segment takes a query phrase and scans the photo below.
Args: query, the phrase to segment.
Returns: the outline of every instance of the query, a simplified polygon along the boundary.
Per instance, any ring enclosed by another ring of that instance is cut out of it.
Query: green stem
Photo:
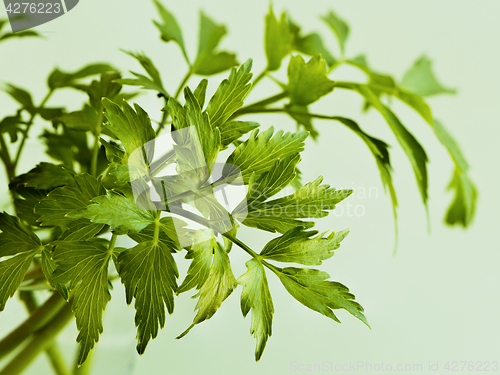
[[[336,61],[335,62],[329,69],[327,74],[329,74],[341,65],[345,63],[349,63],[345,60],[341,59]]]
[[[279,272],[279,269],[273,265],[263,260],[262,256],[253,251],[250,247],[237,238],[227,232],[220,234],[225,237],[237,245],[251,256],[255,258],[261,262],[265,266],[270,269],[274,272]],[[184,217],[207,227],[207,228],[211,228],[210,221],[191,212],[182,209],[176,208],[175,213],[180,215]]]
[[[47,348],[59,333],[73,317],[70,303],[65,303],[65,304],[45,327],[38,331],[33,338],[0,372],[0,375],[20,375],[38,355]]]
[[[10,183],[14,177],[14,173],[15,174],[13,165],[9,151],[9,150],[5,141],[3,134],[0,134],[0,158],[3,162],[8,183]],[[10,191],[12,198],[12,202],[14,202],[15,197],[14,191],[10,190]],[[13,205],[15,209],[14,203],[13,204]]]
[[[58,375],[70,375],[60,353],[60,351],[56,341],[54,341],[45,351],[53,368],[54,372]],[[22,300],[26,308],[30,314],[38,307],[38,303],[33,293],[31,292],[22,292],[18,293],[21,300]]]
[[[14,160],[13,165],[14,170],[13,171],[15,176],[15,170],[19,162],[21,154],[25,144],[30,129],[33,123],[36,113],[32,115],[31,116],[31,117],[27,124],[26,123],[26,128],[23,132],[21,142],[17,150],[17,152]],[[53,92],[52,88],[44,98],[41,103],[39,107],[43,107],[51,96]]]
[[[71,372],[67,368],[63,358],[60,351],[59,345],[54,340],[50,346],[45,349],[45,351],[49,358],[50,364],[51,362],[52,367],[57,375],[71,375]]]
[[[164,111],[160,122],[156,131],[156,135],[157,137],[164,127],[168,119],[169,115],[167,111]],[[167,106],[168,102],[168,98],[166,97],[164,97],[165,102],[165,106]]]
[[[259,81],[266,76],[268,72],[267,67],[265,70],[260,73],[252,83],[252,89],[256,86]]]
[[[93,176],[97,177],[97,169],[98,155],[100,147],[99,137],[100,137],[101,132],[102,128],[102,124],[103,114],[102,108],[101,106],[98,112],[98,118],[96,126],[95,137],[92,156],[91,162],[90,173]]]
[[[32,312],[29,318],[8,335],[0,341],[0,359],[8,354],[18,347],[22,343],[32,334],[36,331],[47,325],[62,308],[68,303],[61,297],[56,290],[51,297],[42,305]]]
[[[256,109],[251,109],[245,112],[248,113],[286,113],[291,115],[304,116],[320,119],[329,120],[334,120],[338,121],[344,118],[337,116],[332,116],[317,114],[306,112],[297,111],[289,110],[285,108],[254,108]]]
[[[288,96],[288,92],[284,91],[278,94],[249,105],[241,108],[235,112],[233,114],[228,121],[235,118],[247,113],[255,113],[256,111],[265,110],[265,106],[272,104]]]
[[[187,83],[187,82],[193,73],[193,69],[191,68],[190,68],[184,77],[179,86],[175,94],[174,99],[177,99],[180,95],[180,94]]]
[[[191,66],[188,71],[182,80],[174,96],[174,99],[177,99],[193,73],[193,69]],[[157,137],[164,127],[169,117],[168,112],[165,111],[163,114],[162,119],[156,131],[156,135]],[[168,99],[166,97],[165,99],[165,105],[169,104],[168,103]]]

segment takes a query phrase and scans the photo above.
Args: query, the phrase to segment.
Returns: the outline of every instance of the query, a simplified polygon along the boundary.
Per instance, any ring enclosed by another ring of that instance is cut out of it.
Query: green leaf
[[[332,10],[325,16],[321,17],[324,22],[329,26],[336,36],[339,42],[341,53],[343,56],[345,49],[345,43],[349,35],[349,28],[346,22],[342,19],[336,14]]]
[[[7,116],[3,118],[0,122],[0,133],[9,133],[10,139],[12,143],[16,142],[18,138],[18,133],[22,132],[22,128],[20,125],[24,124],[20,112],[14,116]]]
[[[65,110],[63,107],[40,107],[36,109],[38,110],[37,111],[43,119],[49,121],[53,121],[64,114]]]
[[[62,132],[58,131],[50,132],[46,130],[41,136],[47,146],[46,153],[54,159],[63,163],[66,168],[71,169],[75,168],[74,163],[79,162],[81,171],[87,171],[91,163],[92,153],[88,145],[87,134],[84,132],[70,129],[65,126],[63,126]],[[97,172],[101,173],[106,166],[101,163],[105,160],[105,154],[99,150],[98,157],[98,167]]]
[[[0,262],[0,312],[4,310],[6,303],[9,298],[13,297],[15,293],[22,281],[31,264],[36,253],[32,251],[33,252],[20,253],[13,257]]]
[[[195,288],[198,290],[204,285],[209,276],[213,258],[214,256],[214,249],[217,248],[217,241],[212,231],[208,229],[203,229],[201,230],[197,230],[193,239],[193,244],[188,250],[185,259],[191,259],[192,261],[189,267],[186,277],[178,288],[176,292],[177,295]]]
[[[34,208],[40,201],[46,197],[50,190],[40,190],[32,188],[26,187],[20,184],[11,183],[9,186],[10,189],[15,192],[16,197],[14,200],[15,209],[18,218],[24,221],[33,226],[40,226],[40,223],[38,221],[39,215],[34,212]]]
[[[120,73],[114,72],[108,73],[102,73],[99,81],[93,80],[90,85],[84,85],[80,88],[87,93],[89,97],[89,102],[98,112],[102,111],[102,98],[106,97],[112,100],[116,100],[118,97],[122,87],[119,83],[115,82],[121,77]]]
[[[202,112],[201,107],[198,101],[187,86],[184,91],[186,103],[185,107],[186,109],[186,114],[190,125],[196,126],[204,157],[209,168],[215,161],[220,148],[221,140],[220,131],[210,123],[208,112]]]
[[[8,94],[21,105],[25,109],[32,115],[33,115],[37,112],[32,100],[31,94],[27,91],[11,84],[7,84],[6,88],[3,90]]]
[[[367,85],[347,82],[339,82],[337,86],[356,91],[363,96],[365,100],[382,114],[410,161],[417,181],[417,185],[419,189],[424,205],[427,205],[428,194],[427,190],[428,186],[427,171],[426,165],[428,161],[427,156],[423,148],[413,135],[409,132],[390,109],[382,104],[377,96],[371,90]]]
[[[300,38],[296,38],[294,42],[294,49],[298,51],[307,55],[312,56],[320,54],[329,66],[333,66],[336,61],[329,51],[325,48],[322,40],[320,36],[316,33],[312,33]]]
[[[138,243],[150,241],[154,239],[156,225],[160,226],[159,227],[158,240],[168,246],[172,252],[179,248],[178,236],[184,234],[180,229],[188,224],[175,217],[162,217],[157,224],[157,222],[151,224],[137,233],[129,233],[128,236]]]
[[[0,42],[13,38],[30,37],[42,37],[40,34],[35,31],[31,30],[23,30],[25,31],[14,32],[16,33],[9,32],[4,34],[0,36]]]
[[[247,272],[238,278],[237,283],[243,286],[241,298],[241,308],[244,318],[252,309],[251,325],[250,332],[257,340],[255,355],[255,360],[259,361],[263,353],[268,339],[272,334],[272,321],[274,310],[272,299],[270,293],[264,268],[260,262],[254,258],[246,262]]]
[[[210,118],[212,127],[219,127],[227,121],[231,115],[243,106],[243,101],[250,90],[251,86],[250,81],[252,77],[252,73],[250,73],[252,65],[252,60],[249,59],[237,69],[233,68],[228,78],[222,81],[217,90],[208,103],[206,110]]]
[[[201,111],[198,101],[187,86],[184,91],[186,103],[184,107],[176,100],[170,96],[168,103],[169,112],[172,118],[173,124],[177,131],[171,134],[175,143],[174,147],[177,166],[177,171],[182,179],[189,185],[196,188],[206,181],[210,175],[210,171],[220,149],[220,134],[219,129],[213,127],[210,122],[208,114]]]
[[[210,270],[208,275],[202,284],[199,276],[192,281],[188,281],[188,285],[196,286],[199,291],[193,298],[199,297],[195,310],[198,310],[192,325],[176,338],[181,338],[187,334],[194,326],[212,317],[225,299],[229,296],[236,287],[236,281],[232,272],[228,255],[224,248],[220,244],[214,240],[209,240],[195,246],[199,245],[198,249],[194,251],[193,255],[202,252],[209,253],[200,255],[202,264],[204,262],[204,258],[210,256],[211,260]],[[194,266],[191,272],[196,272]]]
[[[290,156],[294,156],[302,151],[304,147],[304,142],[308,135],[304,130],[296,133],[285,132],[280,130],[272,137],[275,128],[271,127],[266,131],[259,134],[257,128],[252,132],[248,140],[238,146],[228,158],[223,171],[223,176],[236,176],[241,171],[244,181],[248,182],[252,172],[257,176],[270,170],[277,159],[284,159]]]
[[[282,60],[291,52],[293,39],[293,35],[287,20],[286,14],[282,13],[279,22],[276,18],[271,5],[269,6],[269,12],[266,16],[265,21],[265,49],[267,60],[267,71],[275,71],[280,68]]]
[[[83,218],[84,219],[78,219],[71,222],[67,225],[67,229],[60,235],[59,240],[64,241],[84,241],[89,240],[99,234],[103,230],[105,226],[104,224],[94,223],[87,219]]]
[[[474,184],[468,175],[468,165],[458,145],[440,122],[434,119],[434,131],[440,141],[447,149],[455,164],[455,170],[448,187],[449,190],[455,190],[455,195],[453,200],[448,209],[445,219],[446,223],[453,225],[461,225],[465,228],[471,224],[476,210],[477,190]]]
[[[83,364],[92,348],[99,339],[99,335],[103,332],[102,314],[111,297],[108,285],[108,264],[112,253],[107,249],[107,240],[96,240],[92,241],[58,241],[53,254],[53,258],[57,266],[50,279],[51,283],[69,283],[69,288],[75,291],[72,303],[72,309],[75,313],[78,332],[77,341],[80,345],[77,361],[78,366]]]
[[[294,37],[293,43],[292,45],[294,50],[312,56],[319,54],[321,54],[329,66],[335,65],[336,60],[332,55],[329,50],[325,48],[322,40],[319,34],[315,33],[312,33],[305,36],[301,36],[300,27],[296,24],[292,22],[289,22],[291,31]]]
[[[396,229],[397,232],[397,213],[396,211],[398,204],[396,193],[392,179],[392,170],[390,162],[389,149],[388,151],[389,146],[384,142],[379,139],[372,137],[363,131],[356,122],[350,119],[339,117],[335,119],[345,125],[361,138],[365,143],[374,157],[378,168],[385,191],[389,191],[393,208],[393,211]]]
[[[205,57],[199,65],[194,72],[199,75],[211,75],[219,73],[227,70],[238,65],[238,61],[236,59],[236,55],[231,53],[225,52],[219,52],[215,54]]]
[[[155,217],[156,211],[150,210],[146,210],[141,208],[135,203],[133,199],[114,191],[110,191],[105,195],[96,196],[92,200],[91,204],[85,206],[79,211],[72,212],[69,216],[74,219],[83,217],[89,219],[95,223],[108,224],[112,230],[118,234],[126,234],[140,231],[155,221]]]
[[[246,206],[252,206],[256,203],[259,203],[264,201],[275,195],[291,183],[296,178],[296,165],[301,161],[299,153],[285,158],[278,158],[271,169],[267,172],[263,174],[255,181],[255,175],[250,177],[248,185],[248,191],[246,196],[246,200],[242,201],[234,211],[239,211],[246,210]]]
[[[327,77],[326,61],[321,59],[321,55],[317,55],[311,58],[306,65],[302,56],[296,55],[291,58],[288,67],[288,76],[289,82],[287,88],[289,95],[291,104],[307,105],[316,101],[321,97],[327,94],[333,90],[335,83]]]
[[[36,189],[48,190],[57,187],[72,184],[74,181],[74,173],[61,165],[57,165],[45,162],[42,162],[26,173],[18,176],[13,180],[12,184],[35,188]]]
[[[117,163],[121,164],[125,156],[125,151],[116,143],[112,142],[108,142],[102,138],[100,138],[100,143],[104,146],[107,158],[110,163]]]
[[[344,309],[359,319],[369,327],[368,323],[363,313],[363,309],[361,305],[354,301],[355,296],[349,292],[348,288],[340,283],[326,280],[330,277],[326,272],[313,269],[305,269],[290,267],[282,269],[273,268],[273,270],[279,278],[289,293],[298,301],[307,307],[324,315],[340,323],[333,310],[338,309]]]
[[[137,329],[137,337],[138,341],[137,350],[139,354],[143,354],[150,339],[156,338],[158,333],[158,326],[163,329],[165,322],[165,304],[170,315],[173,313],[174,306],[173,293],[177,287],[178,270],[169,248],[163,242],[153,241],[141,243],[130,249],[123,251],[118,258],[118,272],[125,287],[127,304],[131,303],[134,297],[136,311],[135,322]]]
[[[231,143],[238,139],[243,135],[261,126],[258,123],[250,121],[229,121],[219,126],[219,129],[221,137],[221,144],[223,148],[227,148]]]
[[[41,265],[42,271],[46,279],[50,282],[50,279],[53,273],[56,268],[56,265],[52,257],[51,251],[46,247],[42,250],[41,257]],[[69,292],[66,284],[58,283],[51,283],[51,284],[60,294],[67,302],[69,298]]]
[[[202,79],[198,85],[193,93],[201,109],[203,109],[205,102],[206,92],[208,84],[208,80],[206,79]]]
[[[106,110],[105,115],[109,121],[106,125],[120,140],[128,155],[132,154],[135,150],[145,146],[145,144],[155,138],[155,132],[151,124],[151,121],[147,113],[138,105],[134,103],[135,110],[124,100],[122,104],[123,109],[118,105],[107,98],[103,98],[102,103]]]
[[[314,127],[312,123],[312,119],[308,111],[308,107],[304,105],[289,104],[285,105],[285,109],[288,114],[296,121],[298,126],[301,125],[304,127],[304,130],[308,131],[313,139],[316,140],[319,135],[318,131]]]
[[[429,96],[446,93],[451,94],[457,93],[455,89],[447,88],[440,84],[435,75],[432,69],[432,61],[426,56],[424,55],[415,61],[413,65],[405,74],[401,82],[400,87],[405,90],[421,96]]]
[[[423,117],[425,121],[429,123],[432,127],[433,121],[432,113],[430,108],[424,100],[419,96],[410,92],[405,91],[401,89],[397,89],[396,93],[392,95],[394,95],[399,99],[411,107]]]
[[[338,232],[333,232],[325,238],[326,231],[313,238],[319,231],[305,231],[300,227],[290,230],[280,237],[271,240],[264,248],[260,254],[263,258],[280,262],[299,263],[305,265],[321,265],[323,260],[327,260],[334,255],[334,251],[340,247],[340,243],[348,234],[350,230],[345,230]]]
[[[369,67],[364,55],[360,55],[355,58],[351,60],[346,60],[346,63],[356,67],[363,71],[367,75],[369,79],[369,83],[368,84],[373,93],[378,97],[383,93],[397,96],[399,91],[393,78],[389,75],[383,74],[376,72]],[[365,101],[365,109],[371,104]]]
[[[430,108],[420,96],[396,86],[394,79],[391,76],[374,72],[368,65],[365,56],[361,55],[352,60],[346,60],[347,63],[357,67],[365,72],[369,78],[369,83],[368,85],[371,91],[379,98],[382,93],[396,97],[417,111],[431,126],[433,122],[432,114]],[[367,100],[365,103],[365,107],[371,105]]]
[[[329,210],[333,210],[337,204],[352,194],[352,190],[337,190],[327,185],[320,185],[324,177],[319,177],[314,181],[306,184],[293,194],[280,198],[274,200],[261,202],[256,201],[249,205],[247,213],[233,212],[233,217],[243,223],[244,225],[272,232],[286,233],[287,231],[296,227],[302,227],[306,229],[314,226],[314,222],[296,220],[300,218],[319,218],[327,216]]]
[[[28,252],[41,247],[41,243],[38,237],[33,233],[22,226],[18,218],[4,212],[0,214],[0,228],[2,231],[0,234],[0,257],[10,256],[15,254]]]
[[[212,75],[226,70],[237,65],[236,56],[231,53],[214,51],[220,42],[220,41],[227,32],[225,27],[217,24],[202,12],[200,12],[200,21],[199,44],[197,57],[193,66],[193,73],[201,75]]]
[[[157,10],[163,22],[153,21],[153,22],[161,33],[161,39],[166,42],[172,40],[178,44],[186,60],[189,65],[189,58],[188,58],[183,39],[182,32],[174,16],[158,1],[154,0]]]
[[[91,76],[95,75],[99,75],[107,72],[116,71],[116,69],[108,64],[103,64],[97,63],[95,64],[90,64],[73,73],[69,73],[63,72],[56,68],[48,77],[48,85],[51,90],[64,87],[71,87],[75,85],[78,80]]]
[[[25,229],[21,224],[18,218],[5,213],[0,213],[0,249],[0,257],[14,256],[0,262],[0,311],[4,310],[7,300],[12,297],[19,286],[28,270],[35,255],[39,253],[43,248],[40,240],[35,234]]]
[[[95,133],[98,119],[98,115],[95,109],[89,105],[85,104],[82,110],[69,113],[63,115],[57,118],[57,120],[62,121],[68,128],[81,131],[90,131]]]
[[[99,180],[94,177],[87,174],[81,174],[74,177],[74,182],[70,185],[58,188],[49,193],[47,197],[40,202],[35,208],[35,213],[40,215],[39,221],[45,226],[56,226],[67,227],[76,217],[69,215],[83,209],[91,203],[92,199],[100,195],[106,194],[106,191]]]
[[[127,51],[123,51],[137,60],[146,71],[148,73],[149,77],[143,75],[132,71],[130,71],[133,75],[138,77],[133,79],[119,79],[115,81],[121,84],[124,84],[136,86],[142,86],[143,89],[147,89],[157,91],[166,97],[170,96],[169,95],[163,86],[160,74],[155,66],[149,57],[144,54],[139,53],[135,53]]]

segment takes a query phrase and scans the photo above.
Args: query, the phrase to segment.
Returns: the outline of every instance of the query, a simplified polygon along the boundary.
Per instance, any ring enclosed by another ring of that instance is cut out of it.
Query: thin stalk
[[[33,338],[8,364],[0,371],[0,375],[20,375],[38,355],[47,348],[59,333],[73,317],[70,303],[65,303],[65,304],[45,327],[36,333]]]
[[[82,365],[78,365],[78,354],[75,358],[75,361],[73,367],[73,375],[85,375],[89,374],[92,360],[91,361],[93,351],[95,348],[93,350],[89,352],[85,361]],[[117,238],[117,234],[113,232],[108,247],[108,253],[111,255],[116,243]],[[79,351],[79,348],[77,348],[77,351]]]
[[[100,137],[101,132],[102,128],[102,124],[103,114],[102,108],[101,106],[98,112],[98,118],[96,126],[95,137],[92,156],[91,162],[90,173],[92,176],[97,177],[97,169],[98,155],[100,147],[99,137]]]
[[[156,135],[157,137],[164,127],[167,121],[169,116],[167,111],[164,111],[160,122],[156,131]],[[165,105],[165,107],[168,103],[168,98],[166,97],[164,97]]]
[[[191,68],[190,68],[184,77],[179,86],[175,94],[174,99],[177,99],[182,91],[187,82],[193,73],[193,69]]]
[[[57,375],[71,375],[71,372],[68,370],[60,351],[59,345],[57,343],[54,338],[54,340],[45,350],[45,351],[49,358],[52,367]]]
[[[48,357],[54,371],[58,375],[70,375],[70,372],[68,371],[60,352],[59,346],[55,340],[45,351]],[[27,310],[30,314],[38,307],[38,303],[33,293],[31,292],[20,292],[19,296],[23,303],[24,303]]]
[[[349,63],[342,59],[340,60],[335,61],[335,63],[329,68],[328,73],[329,74],[334,70],[340,66],[341,65],[345,63]]]
[[[0,341],[0,359],[8,354],[18,347],[22,343],[32,334],[48,324],[54,317],[67,303],[59,294],[56,290],[51,297],[42,305],[35,310],[33,312],[22,324]]]
[[[279,272],[279,269],[273,265],[263,260],[262,256],[253,251],[250,247],[237,238],[228,233],[221,233],[221,235],[225,237],[237,245],[243,250],[248,253],[251,257],[255,258],[261,262],[265,266],[270,269],[274,272]],[[211,227],[209,223],[210,221],[206,219],[191,212],[181,209],[177,208],[175,213],[180,215],[186,218],[196,222],[209,228]]]
[[[230,118],[230,120],[237,117],[247,113],[251,113],[256,110],[259,109],[265,109],[264,107],[268,105],[272,104],[288,96],[288,92],[284,91],[283,92],[278,94],[249,105],[241,108],[234,113],[233,114]]]
[[[303,116],[307,116],[313,118],[328,120],[335,120],[337,121],[343,118],[339,116],[331,116],[304,112],[289,110],[285,108],[256,108],[252,109],[246,111],[246,113],[286,113],[292,115]]]
[[[21,142],[17,150],[17,151],[13,164],[14,171],[13,171],[15,176],[15,169],[17,166],[19,162],[21,154],[25,144],[30,129],[33,123],[36,113],[32,115],[31,116],[31,117],[27,124],[26,123],[26,128],[23,132]],[[44,98],[41,103],[39,107],[43,107],[51,96],[53,92],[52,88]]]
[[[252,88],[254,88],[259,81],[266,76],[268,72],[266,67],[266,69],[259,74],[252,83]]]
[[[193,69],[190,65],[190,67],[188,71],[182,80],[174,96],[174,99],[177,99],[193,73]],[[160,135],[159,134],[163,129],[169,117],[168,112],[165,111],[162,116],[162,118],[156,131],[156,136]],[[169,104],[168,103],[168,98],[165,98],[165,105]]]
[[[0,158],[4,164],[6,176],[7,177],[8,185],[12,181],[15,176],[15,166],[12,161],[11,158],[8,147],[7,146],[3,134],[0,134]],[[15,203],[16,194],[15,194],[14,190],[9,189],[10,194],[11,198],[11,202],[14,212],[17,217],[17,209]]]

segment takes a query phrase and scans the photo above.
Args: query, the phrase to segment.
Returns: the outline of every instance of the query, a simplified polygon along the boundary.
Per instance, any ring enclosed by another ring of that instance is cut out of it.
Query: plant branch
[[[168,119],[169,115],[167,111],[165,109],[162,115],[162,118],[160,122],[156,131],[156,135],[157,137],[164,127]],[[165,107],[168,103],[168,98],[166,97],[164,97],[165,103]]]
[[[54,291],[53,295],[42,305],[35,310],[33,312],[22,324],[0,341],[0,359],[10,353],[32,334],[49,323],[60,310],[66,305],[66,301],[61,297],[57,291]]]
[[[0,371],[0,375],[18,375],[22,373],[37,356],[41,352],[46,349],[53,340],[65,326],[73,317],[70,303],[65,302],[63,306],[42,329],[37,332],[29,343]]]
[[[191,66],[188,71],[182,80],[174,96],[174,99],[177,99],[191,76],[192,76],[193,72],[193,68]],[[167,121],[169,116],[167,111],[164,111],[162,117],[162,118],[156,131],[156,136],[160,135],[159,134],[163,129]],[[165,105],[169,104],[168,103],[168,98],[164,97],[165,99]]]
[[[237,238],[227,232],[220,234],[225,237],[237,245],[246,252],[252,257],[256,259],[268,268],[275,272],[279,272],[279,269],[273,265],[263,260],[262,256],[253,251],[250,247]],[[207,228],[211,228],[210,221],[200,216],[188,211],[178,208],[177,207],[175,213],[180,215],[186,218],[196,222],[207,227]]]
[[[266,76],[268,72],[267,68],[259,74],[252,83],[252,89],[256,86],[259,81]]]
[[[23,131],[22,136],[21,142],[17,150],[17,151],[13,164],[13,173],[15,176],[15,170],[19,162],[21,155],[23,149],[30,129],[36,116],[35,112],[33,115],[32,113],[30,120],[28,121],[26,125],[26,129]],[[51,96],[53,92],[53,89],[51,89],[44,98],[41,103],[39,107],[39,108],[43,107]]]
[[[193,73],[193,69],[191,68],[190,68],[184,77],[179,86],[175,94],[174,99],[179,99],[177,98],[181,95],[180,94],[187,83],[189,79]]]
[[[45,349],[45,351],[54,370],[57,375],[70,375],[70,372],[68,371],[60,352],[59,347],[55,340],[50,346]],[[38,307],[38,304],[33,293],[31,292],[21,291],[19,294],[20,299],[22,300],[26,308],[30,314]]]
[[[97,167],[98,157],[100,146],[99,138],[101,133],[102,127],[103,112],[102,105],[99,109],[98,114],[98,119],[96,124],[95,137],[93,148],[91,163],[90,169],[90,173],[92,176],[97,177]]]
[[[235,112],[233,114],[228,121],[247,113],[254,113],[258,110],[264,110],[266,106],[274,103],[288,96],[288,92],[284,91],[278,94],[241,108]]]
[[[340,121],[345,118],[338,116],[331,116],[325,115],[306,112],[296,111],[290,110],[286,108],[257,108],[253,109],[251,108],[247,110],[246,109],[245,113],[285,113],[290,115],[305,116],[312,118],[327,120],[331,120]]]

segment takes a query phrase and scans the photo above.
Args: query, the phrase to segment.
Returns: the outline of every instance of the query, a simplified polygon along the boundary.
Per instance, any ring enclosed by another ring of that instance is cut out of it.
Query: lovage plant
[[[160,18],[154,22],[164,42],[176,42],[187,62],[187,72],[175,93],[164,86],[159,69],[144,53],[125,52],[143,66],[145,73],[131,72],[128,79],[109,64],[91,64],[70,73],[56,69],[47,77],[48,92],[39,105],[35,104],[29,91],[7,82],[4,90],[20,107],[0,121],[0,158],[5,166],[12,202],[12,213],[0,213],[0,311],[16,291],[31,315],[0,342],[0,358],[13,352],[0,374],[20,374],[39,353],[46,351],[56,374],[69,374],[65,361],[59,354],[55,338],[68,322],[76,318],[79,348],[76,364],[82,366],[103,332],[102,315],[111,297],[110,288],[118,279],[124,284],[127,304],[134,303],[138,354],[142,354],[174,309],[174,296],[194,289],[198,300],[192,325],[178,335],[182,338],[197,324],[210,319],[240,284],[242,316],[251,314],[250,331],[257,341],[255,358],[258,362],[271,335],[274,308],[266,277],[276,275],[289,293],[301,304],[339,322],[333,310],[344,309],[368,325],[362,309],[344,284],[330,280],[327,273],[313,267],[332,257],[349,230],[321,233],[313,229],[316,220],[324,217],[353,192],[324,185],[322,177],[302,184],[298,167],[307,137],[319,138],[318,120],[335,121],[352,130],[369,147],[392,202],[395,220],[397,204],[387,143],[365,132],[356,122],[337,113],[313,114],[308,107],[318,100],[329,100],[332,90],[356,91],[364,101],[364,110],[374,109],[383,116],[410,161],[424,206],[428,200],[427,157],[423,147],[392,111],[387,98],[394,97],[409,105],[423,117],[449,152],[456,166],[449,186],[456,194],[446,214],[447,224],[468,226],[475,210],[476,189],[467,174],[468,166],[452,137],[436,119],[422,97],[451,92],[436,80],[428,57],[419,58],[399,82],[388,75],[372,71],[364,56],[344,57],[344,47],[349,31],[347,24],[332,11],[322,18],[338,39],[340,55],[335,58],[317,33],[305,35],[285,13],[278,19],[270,8],[265,21],[265,41],[266,69],[253,80],[251,59],[239,65],[235,55],[217,48],[227,30],[201,12],[198,51],[194,60],[188,56],[181,30],[173,15],[160,3],[155,1]],[[43,162],[19,175],[17,167],[32,126],[43,120],[51,124],[40,136],[53,163]],[[139,104],[129,103],[138,93],[125,91],[123,86],[135,86],[154,92],[163,102],[154,122]],[[291,133],[251,121],[254,113],[282,113],[298,124],[299,131]],[[54,91],[75,89],[87,96],[81,109],[74,111],[48,104]],[[239,239],[238,233],[245,227],[277,234],[260,251]],[[349,64],[366,73],[366,82],[332,81],[328,75],[342,64]],[[278,91],[247,106],[243,100],[261,79],[273,79]],[[230,252],[233,247],[248,253],[247,272],[236,277],[231,270]],[[230,70],[211,98],[206,98],[208,76]],[[181,282],[176,263],[183,256],[191,263]],[[34,32],[0,34],[0,41],[38,34]],[[272,76],[287,61],[287,83]],[[193,89],[185,85],[193,75],[201,78]],[[280,262],[295,263],[300,267],[280,267]],[[45,296],[48,289],[52,295],[39,304],[37,300]],[[120,236],[131,240],[116,242]]]

